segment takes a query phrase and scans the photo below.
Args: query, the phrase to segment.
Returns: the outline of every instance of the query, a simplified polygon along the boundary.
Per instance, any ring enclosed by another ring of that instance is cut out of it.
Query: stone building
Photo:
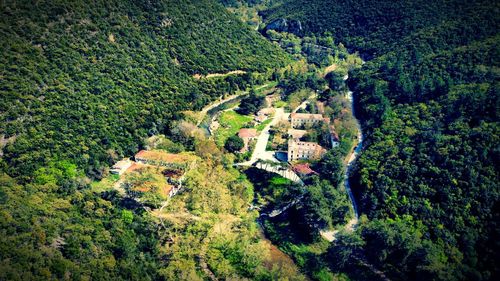
[[[317,160],[321,158],[326,152],[326,150],[318,144],[313,142],[308,142],[298,141],[291,138],[288,142],[288,158],[287,156],[288,161],[303,160]]]
[[[298,113],[297,113],[293,113],[290,115],[291,127],[294,128],[300,128],[304,126],[313,126],[322,122],[327,121],[321,114]]]

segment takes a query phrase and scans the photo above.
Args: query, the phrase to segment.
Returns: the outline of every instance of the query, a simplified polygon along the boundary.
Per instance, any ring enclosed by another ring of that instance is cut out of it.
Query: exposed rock
[[[292,33],[297,35],[301,34],[303,30],[301,22],[298,20],[279,18],[279,19],[274,20],[268,24],[265,28],[265,31],[270,30],[274,30],[280,32],[285,32]]]
[[[265,30],[274,30],[280,32],[287,32],[288,30],[288,23],[286,19],[284,19],[280,18],[273,21],[266,26]]]

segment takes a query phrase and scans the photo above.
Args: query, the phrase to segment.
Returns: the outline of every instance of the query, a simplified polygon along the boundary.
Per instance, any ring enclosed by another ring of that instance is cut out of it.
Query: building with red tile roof
[[[310,168],[310,167],[309,163],[299,163],[301,164],[296,164],[292,166],[293,171],[302,176],[314,175],[318,175],[318,173]]]
[[[238,136],[244,140],[247,139],[249,140],[254,139],[257,137],[257,131],[256,129],[248,128],[243,128],[239,130],[238,135]]]

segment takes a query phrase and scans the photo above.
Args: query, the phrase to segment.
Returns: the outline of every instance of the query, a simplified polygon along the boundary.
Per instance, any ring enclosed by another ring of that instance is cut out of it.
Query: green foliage
[[[168,138],[163,135],[156,135],[147,139],[145,145],[147,149],[152,150],[154,149],[165,150],[171,153],[180,153],[184,151],[185,151],[185,147],[180,143],[175,142]]]
[[[230,136],[226,141],[224,145],[224,148],[230,152],[236,152],[241,150],[244,146],[244,140],[239,137],[235,135],[236,136]]]
[[[265,97],[261,95],[256,95],[255,91],[251,90],[250,94],[246,97],[242,99],[240,105],[237,112],[244,115],[255,114],[261,109],[265,106]]]
[[[236,135],[241,128],[242,128],[252,120],[252,117],[243,115],[231,110],[232,111],[225,111],[220,114],[218,121],[220,123],[220,127],[215,131],[214,136],[217,144],[221,147],[225,144],[226,140],[232,136]]]
[[[361,238],[378,242],[361,247],[369,254],[367,259],[383,269],[389,278],[399,280],[497,280],[500,272],[496,261],[499,244],[495,242],[497,224],[493,218],[498,216],[499,181],[498,156],[499,115],[498,70],[500,58],[498,43],[499,16],[491,12],[499,9],[499,3],[481,0],[471,1],[458,0],[446,1],[322,1],[286,1],[263,12],[266,22],[279,18],[300,20],[306,34],[311,37],[330,31],[335,39],[345,43],[349,48],[361,50],[363,58],[370,59],[362,68],[350,72],[349,87],[354,91],[356,115],[361,119],[365,135],[364,149],[352,172],[352,186],[362,211],[370,218],[378,220]],[[418,230],[410,223],[391,223],[390,219],[396,219],[407,214],[426,227],[424,238],[418,238]]]
[[[328,151],[317,164],[316,167],[321,176],[322,177],[327,180],[335,187],[339,187],[343,181],[344,175],[344,166],[342,162],[343,157],[338,148],[333,149]]]
[[[108,190],[96,195],[87,185],[89,179],[82,177],[99,178],[107,175],[107,167],[118,159],[136,153],[147,136],[170,133],[176,137],[183,136],[187,148],[192,148],[197,140],[194,135],[180,133],[181,129],[191,132],[189,125],[180,128],[172,120],[180,118],[182,110],[196,110],[227,93],[234,93],[264,79],[272,69],[282,66],[288,59],[286,54],[240,22],[214,1],[96,1],[89,3],[80,0],[64,1],[31,1],[19,0],[0,4],[0,126],[1,150],[0,169],[14,178],[1,174],[0,182],[0,280],[159,280],[192,279],[199,278],[195,262],[175,263],[175,256],[159,255],[160,241],[166,240],[156,223],[137,201],[121,198],[116,191],[109,191],[116,181],[110,179],[94,190]],[[248,184],[238,185],[232,181],[222,183],[232,187],[230,191],[243,198],[226,207],[236,213],[241,211],[254,194]],[[249,74],[197,80],[193,74],[225,73],[232,70],[242,70]],[[156,148],[177,152],[186,148],[165,138],[155,142]],[[157,203],[161,198],[154,192],[140,197],[141,201]],[[217,155],[217,149],[207,145],[208,151],[197,150],[200,155]],[[170,274],[169,267],[183,270],[182,274]],[[150,178],[139,178],[137,184]],[[213,196],[213,202],[221,197]]]
[[[153,280],[157,278],[156,271],[159,259],[157,253],[158,239],[155,229],[155,223],[139,212],[133,215],[134,219],[130,220],[132,213],[115,207],[116,194],[107,193],[107,199],[100,198],[87,189],[68,192],[62,195],[47,191],[47,185],[32,184],[25,186],[18,185],[15,180],[4,174],[0,178],[0,280],[44,280],[69,278],[74,279],[88,279],[99,280],[108,279],[120,280],[131,279]]]
[[[134,217],[132,212],[128,210],[122,210],[122,220],[127,224],[129,224],[133,222],[133,219]]]
[[[106,167],[119,157],[135,153],[146,135],[169,132],[172,119],[177,118],[182,110],[197,109],[226,92],[232,93],[243,88],[250,78],[230,76],[222,79],[195,79],[191,75],[233,70],[258,71],[265,72],[282,64],[288,59],[280,49],[247,28],[221,6],[210,1],[99,1],[90,4],[80,0],[66,1],[39,1],[34,5],[32,1],[18,0],[1,6],[2,19],[0,23],[1,76],[0,99],[0,133],[7,138],[15,137],[15,141],[5,147],[3,157],[8,166],[9,174],[28,180],[35,171],[51,160],[68,159],[93,177],[100,177]]]
[[[314,233],[322,229],[333,227],[335,225],[341,225],[345,223],[350,214],[349,203],[346,193],[342,190],[336,188],[326,181],[322,181],[317,177],[313,177],[310,184],[307,185],[303,200],[300,203],[298,208],[300,215],[300,221],[309,228],[311,233]]]
[[[273,207],[278,207],[283,206],[295,199],[303,193],[302,188],[291,181],[285,178],[278,176],[275,174],[254,168],[250,168],[245,171],[248,178],[253,184],[256,192],[263,201],[270,204]]]

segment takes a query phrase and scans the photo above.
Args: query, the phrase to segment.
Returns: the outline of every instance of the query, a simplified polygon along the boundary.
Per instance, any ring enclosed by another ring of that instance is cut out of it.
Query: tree
[[[240,105],[237,111],[241,114],[245,115],[254,114],[265,106],[265,97],[260,95],[256,95],[258,94],[252,89],[249,95],[241,100]]]
[[[339,271],[344,270],[347,265],[353,264],[354,260],[359,253],[361,253],[365,245],[364,241],[358,232],[349,233],[342,231],[336,235],[336,239],[328,249],[327,254],[328,259],[333,269]]]
[[[233,135],[234,136],[230,136],[226,141],[224,147],[225,149],[232,153],[239,151],[244,147],[244,141],[239,136]]]
[[[329,72],[325,77],[325,78],[328,82],[329,87],[334,90],[341,90],[345,88],[344,75],[343,73],[336,71],[331,71],[333,72]]]
[[[322,229],[345,223],[350,211],[349,202],[345,193],[335,188],[327,180],[322,180],[316,176],[311,177],[311,183],[307,187],[299,210],[307,227],[311,228],[312,231],[316,231]]]
[[[322,177],[328,180],[336,187],[340,185],[343,180],[344,174],[344,167],[342,161],[342,156],[339,149],[335,148],[328,151],[319,162],[317,165],[318,172],[320,173]]]

